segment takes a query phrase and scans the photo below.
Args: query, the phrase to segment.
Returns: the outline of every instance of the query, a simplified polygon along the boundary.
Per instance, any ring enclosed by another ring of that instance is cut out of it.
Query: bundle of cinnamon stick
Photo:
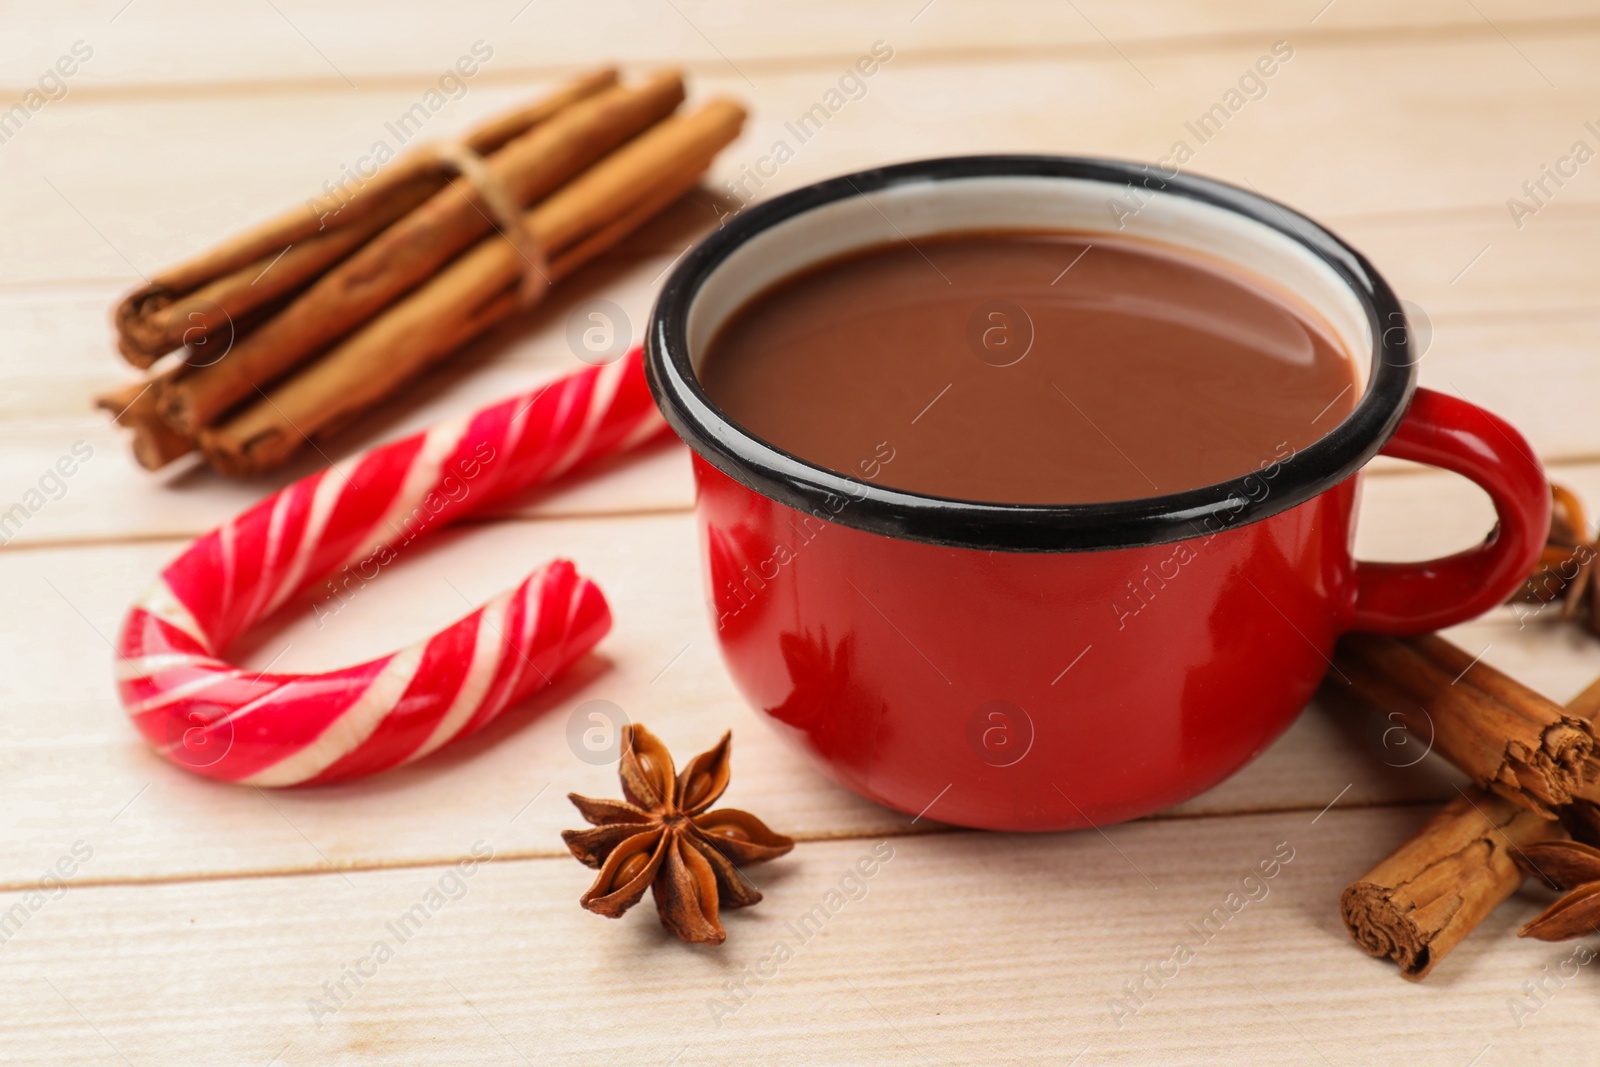
[[[132,432],[134,455],[149,470],[196,450],[221,473],[249,476],[281,465],[313,439],[334,433],[468,340],[542,296],[546,288],[611,246],[695,186],[720,149],[737,137],[746,113],[737,103],[717,99],[688,114],[676,112],[685,94],[680,73],[667,71],[624,85],[610,68],[578,77],[545,98],[479,126],[456,143],[433,146],[396,159],[360,188],[292,210],[160,274],[113,309],[119,351],[147,376],[95,399]]]

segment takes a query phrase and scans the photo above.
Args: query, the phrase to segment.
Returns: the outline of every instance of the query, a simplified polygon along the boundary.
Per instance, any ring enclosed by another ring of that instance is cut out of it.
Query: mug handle
[[[1528,442],[1507,422],[1467,401],[1419,387],[1399,428],[1381,450],[1381,454],[1435,466],[1468,477],[1489,495],[1497,513],[1497,523],[1480,545],[1446,557],[1416,563],[1356,562],[1351,629],[1400,636],[1432,631],[1462,623],[1505,601],[1534,568],[1548,535],[1551,501],[1545,475]]]

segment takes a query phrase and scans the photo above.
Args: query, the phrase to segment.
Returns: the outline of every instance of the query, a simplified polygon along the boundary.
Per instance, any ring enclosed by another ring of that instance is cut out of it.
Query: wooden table
[[[314,4],[303,0],[89,0],[8,10],[0,66],[6,107],[81,40],[73,75],[1,142],[0,509],[20,500],[79,441],[93,454],[0,548],[0,914],[24,913],[0,938],[0,1063],[158,1064],[445,1063],[1255,1063],[1461,1065],[1597,1062],[1594,967],[1559,978],[1575,947],[1517,940],[1514,929],[1542,905],[1530,891],[1500,909],[1421,986],[1352,947],[1336,914],[1337,894],[1455,792],[1451,772],[1315,706],[1258,761],[1219,788],[1161,816],[1099,832],[1023,837],[956,831],[880,809],[832,786],[779,741],[730,688],[701,601],[686,454],[675,446],[436,540],[319,624],[303,603],[239,651],[247,664],[307,670],[357,661],[434,629],[557,552],[577,559],[612,596],[617,629],[584,671],[468,742],[409,769],[350,786],[282,793],[219,786],[174,769],[146,750],[118,710],[107,643],[125,607],[184,542],[310,465],[263,484],[141,473],[86,397],[130,375],[111,351],[105,309],[141,277],[337,180],[478,41],[493,54],[427,121],[423,137],[444,136],[594,60],[685,66],[698,96],[729,92],[750,102],[754,117],[709,184],[740,180],[876,41],[894,55],[789,161],[745,188],[762,197],[846,169],[928,154],[1019,150],[1158,159],[1183,139],[1196,151],[1189,169],[1258,189],[1314,214],[1368,253],[1432,326],[1422,381],[1492,407],[1522,427],[1557,477],[1600,502],[1600,162],[1561,162],[1579,141],[1600,150],[1600,12],[1582,0],[1238,0],[981,4],[947,0],[684,0]],[[565,739],[570,713],[588,699],[610,699],[687,755],[735,729],[735,783],[728,797],[802,840],[792,856],[757,872],[767,901],[728,920],[729,942],[714,951],[671,943],[645,907],[613,924],[576,907],[589,878],[556,837],[577,822],[564,793],[609,794],[613,770],[576,760]],[[336,441],[336,457],[572,368],[565,324],[590,299],[614,300],[641,331],[657,281],[718,208],[707,190],[563,287],[548,306],[470,348],[399,404]],[[1418,559],[1473,543],[1492,520],[1482,495],[1451,476],[1380,462],[1366,481],[1361,553]],[[1600,645],[1584,634],[1498,612],[1451,636],[1559,701],[1600,672]],[[1294,860],[1130,1018],[1111,1006],[1256,864],[1282,846]],[[876,846],[894,853],[877,877],[779,968],[760,965],[776,939]],[[1294,55],[1203,144],[1187,128],[1281,40]],[[397,917],[442,887],[442,902],[381,966],[365,962]],[[88,853],[65,889],[30,898],[42,870]],[[1523,187],[1548,165],[1567,174],[1533,201]],[[455,873],[476,848],[494,861]]]

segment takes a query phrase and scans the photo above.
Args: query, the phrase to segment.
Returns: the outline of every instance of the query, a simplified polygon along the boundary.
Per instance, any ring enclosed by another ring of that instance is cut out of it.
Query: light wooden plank
[[[277,811],[256,793],[201,781],[150,754],[122,717],[111,682],[109,639],[124,611],[179,545],[169,543],[0,552],[0,583],[18,625],[0,633],[0,701],[11,711],[0,723],[0,810],[9,811],[10,847],[0,854],[0,885],[28,876],[75,826],[107,825],[97,877],[118,878],[419,862],[457,854],[463,825],[503,825],[507,847],[538,853],[558,849],[557,830],[573,824],[565,792],[610,790],[613,774],[579,761],[565,742],[568,719],[585,700],[608,699],[660,731],[677,752],[694,752],[731,726],[739,741],[733,802],[747,801],[784,829],[804,835],[904,832],[909,820],[834,788],[776,737],[734,691],[720,662],[702,597],[698,550],[691,517],[682,513],[649,517],[497,523],[449,531],[387,570],[322,623],[310,601],[297,604],[238,650],[240,663],[291,670],[332,668],[409,644],[488,597],[552,555],[571,557],[608,592],[617,622],[596,660],[561,687],[439,758],[364,783],[272,795]],[[1384,746],[1384,722],[1348,722],[1316,709],[1238,776],[1174,811],[1179,815],[1298,808],[1315,811],[1348,786],[1345,804],[1445,799],[1454,781],[1433,759],[1412,768],[1414,750]],[[1358,546],[1373,557],[1447,552],[1480,537],[1491,521],[1475,490],[1440,474],[1373,480]],[[1596,672],[1595,644],[1581,632],[1552,632],[1551,616],[1522,628],[1508,610],[1458,632],[1455,639],[1559,700],[1578,692]],[[1587,469],[1579,488],[1600,499],[1599,467]]]
[[[269,5],[217,6],[189,0],[142,0],[125,11],[126,0],[84,0],[14,15],[13,37],[0,57],[0,81],[8,97],[28,88],[77,39],[95,50],[68,83],[71,94],[193,88],[258,91],[304,84],[426,86],[480,40],[493,51],[477,78],[491,81],[537,70],[608,61],[688,63],[702,69],[760,71],[768,67],[826,57],[850,59],[871,40],[885,38],[911,53],[1061,50],[1073,55],[1111,53],[1114,46],[1136,55],[1198,46],[1237,35],[1342,38],[1352,35],[1445,34],[1484,36],[1499,30],[1529,48],[1550,31],[1589,22],[1594,10],[1580,0],[1552,0],[1532,9],[1504,0],[1480,0],[1478,13],[1448,0],[1420,0],[1397,8],[1377,0],[1205,3],[1153,0],[1137,5],[1091,0],[1069,5],[1033,0],[994,7],[966,0],[883,0],[768,3],[757,13],[710,0],[614,9],[572,0],[506,0],[469,6],[359,2],[330,7],[294,0]]]
[[[1591,278],[1600,272],[1600,259],[1594,252],[1600,233],[1600,213],[1589,203],[1554,203],[1518,230],[1503,206],[1469,211],[1361,216],[1328,220],[1328,226],[1364,254],[1402,297],[1420,306],[1435,325],[1435,351],[1445,355],[1452,343],[1473,344],[1466,336],[1469,326],[1497,325],[1523,328],[1520,342],[1501,334],[1495,343],[1510,359],[1564,330],[1569,340],[1591,337],[1597,304]],[[1285,190],[1266,190],[1272,195],[1294,203]]]
[[[672,258],[658,256],[601,263],[552,296],[550,304],[491,333],[418,381],[404,395],[271,477],[243,481],[215,476],[189,458],[153,475],[140,469],[129,454],[125,438],[100,411],[90,410],[88,398],[131,375],[108,350],[102,316],[90,312],[105,291],[93,289],[31,294],[16,291],[0,296],[0,309],[10,300],[19,313],[0,329],[0,500],[9,508],[79,441],[94,451],[68,480],[65,495],[33,513],[8,543],[16,545],[64,540],[102,540],[119,536],[193,536],[220,523],[268,493],[331,462],[338,463],[379,440],[392,439],[476,409],[583,367],[568,345],[568,326],[602,299],[621,309],[636,343],[641,339],[657,280]],[[686,465],[659,447],[571,480],[520,509],[528,514],[562,515],[648,511],[689,506],[693,496]]]
[[[835,85],[842,67],[826,63],[750,76],[708,73],[694,79],[697,94],[730,93],[748,101],[754,114],[745,134],[716,164],[714,184],[739,178],[785,139],[794,153],[771,179],[743,187],[763,197],[843,170],[932,154],[995,151],[1069,152],[1157,161],[1181,138],[1196,151],[1188,169],[1246,183],[1330,220],[1361,212],[1409,213],[1442,208],[1493,208],[1500,238],[1523,237],[1548,220],[1542,213],[1518,234],[1504,203],[1586,133],[1584,122],[1600,112],[1600,68],[1586,61],[1595,48],[1596,32],[1566,32],[1525,43],[1563,90],[1555,93],[1503,37],[1303,44],[1268,83],[1265,97],[1247,104],[1204,144],[1186,127],[1228,92],[1272,42],[1227,43],[1200,52],[1146,56],[1135,70],[1113,53],[1069,62],[1029,58],[1003,64],[889,62],[805,144],[786,128]],[[0,277],[11,282],[106,277],[128,282],[316,191],[392,134],[384,126],[414,101],[399,90],[353,91],[343,88],[284,98],[187,96],[159,101],[88,100],[44,108],[5,146],[11,211]],[[533,90],[534,85],[484,85],[431,118],[425,137],[443,136]],[[1548,210],[1600,200],[1582,170]],[[1447,283],[1483,244],[1439,251],[1438,271]]]
[[[1028,837],[974,834],[802,844],[791,856],[751,871],[766,895],[762,905],[727,917],[729,942],[714,950],[671,943],[646,904],[616,923],[581,912],[575,903],[590,874],[569,860],[484,863],[467,877],[439,868],[315,877],[68,890],[36,911],[0,951],[10,1021],[0,1063],[360,1063],[719,1064],[784,1063],[1139,1064],[1309,1064],[1393,1061],[1425,1067],[1589,1062],[1593,1027],[1585,974],[1567,982],[1519,1029],[1508,1007],[1575,949],[1517,939],[1513,930],[1541,905],[1523,896],[1502,907],[1420,986],[1350,944],[1335,911],[1338,893],[1425,817],[1421,810],[1332,811],[1314,821],[1311,813],[1124,826],[1106,832]],[[1119,1027],[1110,1003],[1182,943],[1195,954]],[[355,965],[370,972],[335,1011],[313,1017],[311,1001]],[[1254,872],[1253,900],[1203,938],[1195,928]],[[441,886],[450,893],[403,943],[388,926]],[[504,848],[501,825],[461,823],[458,839]],[[797,924],[820,905],[819,933],[803,938]],[[97,851],[84,874],[100,864],[99,835],[85,827],[77,836]],[[381,941],[395,948],[379,967],[362,962]],[[871,879],[849,876],[879,848]],[[1260,881],[1260,863],[1293,855]]]
[[[553,296],[550,304],[497,331],[437,369],[408,393],[280,473],[250,482],[223,479],[183,464],[155,476],[138,469],[103,413],[88,409],[87,397],[126,379],[130,373],[111,352],[102,314],[117,290],[103,283],[0,290],[0,499],[9,507],[79,440],[94,450],[94,458],[73,475],[66,498],[38,511],[14,537],[17,544],[199,534],[271,491],[331,460],[338,462],[368,445],[454,417],[582,366],[568,344],[569,324],[602,299],[620,307],[635,338],[642,336],[659,279],[677,254],[634,254],[599,263]],[[1554,224],[1519,235],[1501,251],[1492,249],[1453,289],[1437,248],[1463,248],[1492,233],[1492,223],[1364,221],[1350,234],[1428,316],[1432,340],[1419,372],[1423,384],[1484,404],[1519,427],[1546,462],[1564,464],[1600,456],[1600,431],[1588,399],[1600,392],[1600,365],[1590,356],[1599,320],[1600,264],[1592,253],[1600,215],[1581,226]],[[660,451],[618,465],[605,477],[580,478],[518,510],[525,515],[574,515],[689,507],[693,490],[684,465]],[[670,240],[680,253],[696,233],[695,203],[645,237],[645,248]],[[1394,465],[1379,460],[1374,471],[1391,471]]]
[[[788,750],[743,705],[722,674],[701,603],[691,527],[684,516],[529,525],[506,524],[442,535],[328,614],[303,603],[287,609],[281,627],[256,634],[240,655],[285,670],[324,669],[406,645],[464,613],[477,604],[555,554],[573,558],[606,589],[617,623],[595,658],[555,690],[440,758],[369,783],[272,795],[281,816],[255,791],[216,786],[174,769],[147,751],[122,716],[112,685],[108,644],[124,609],[175,548],[166,544],[13,554],[0,561],[4,587],[38,624],[1,635],[0,693],[19,712],[5,721],[0,789],[21,805],[1,867],[23,862],[1,881],[25,876],[60,826],[106,822],[132,801],[111,827],[100,875],[158,876],[178,870],[270,869],[308,865],[392,862],[455,854],[461,803],[503,825],[507,846],[546,852],[561,847],[555,832],[574,823],[567,791],[610,792],[615,773],[583,762],[566,743],[568,718],[585,700],[606,699],[655,728],[681,753],[708,748],[728,725],[739,739],[737,802],[755,782],[790,795],[790,802],[766,805],[774,823],[794,828],[900,827],[907,821],[823,784],[816,772]],[[241,837],[239,819],[255,828]]]

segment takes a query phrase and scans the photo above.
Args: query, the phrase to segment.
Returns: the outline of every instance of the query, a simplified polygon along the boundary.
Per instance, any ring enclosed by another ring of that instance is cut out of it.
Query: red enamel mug
[[[1260,196],[1221,183],[1120,162],[1045,156],[982,156],[912,162],[820,182],[742,212],[690,253],[667,280],[651,319],[646,354],[650,385],[667,420],[692,449],[708,596],[724,658],[741,692],[841,784],[889,807],[958,825],[999,830],[1060,830],[1125,821],[1191,798],[1242,767],[1285,730],[1319,686],[1339,634],[1352,630],[1408,635],[1461,623],[1503,601],[1534,566],[1550,517],[1545,479],[1528,443],[1501,419],[1460,399],[1419,388],[1405,313],[1389,286],[1360,254],[1310,219]],[[1118,502],[1045,506],[962,501],[900,491],[813,465],[750,434],[713,405],[697,380],[696,367],[721,323],[753,296],[796,272],[863,247],[956,230],[1123,231],[1223,259],[1292,292],[1325,320],[1356,359],[1362,393],[1351,414],[1311,444],[1230,481],[1190,491]],[[1477,482],[1492,499],[1499,522],[1477,548],[1425,563],[1369,563],[1352,558],[1358,470],[1378,453],[1446,468]]]

